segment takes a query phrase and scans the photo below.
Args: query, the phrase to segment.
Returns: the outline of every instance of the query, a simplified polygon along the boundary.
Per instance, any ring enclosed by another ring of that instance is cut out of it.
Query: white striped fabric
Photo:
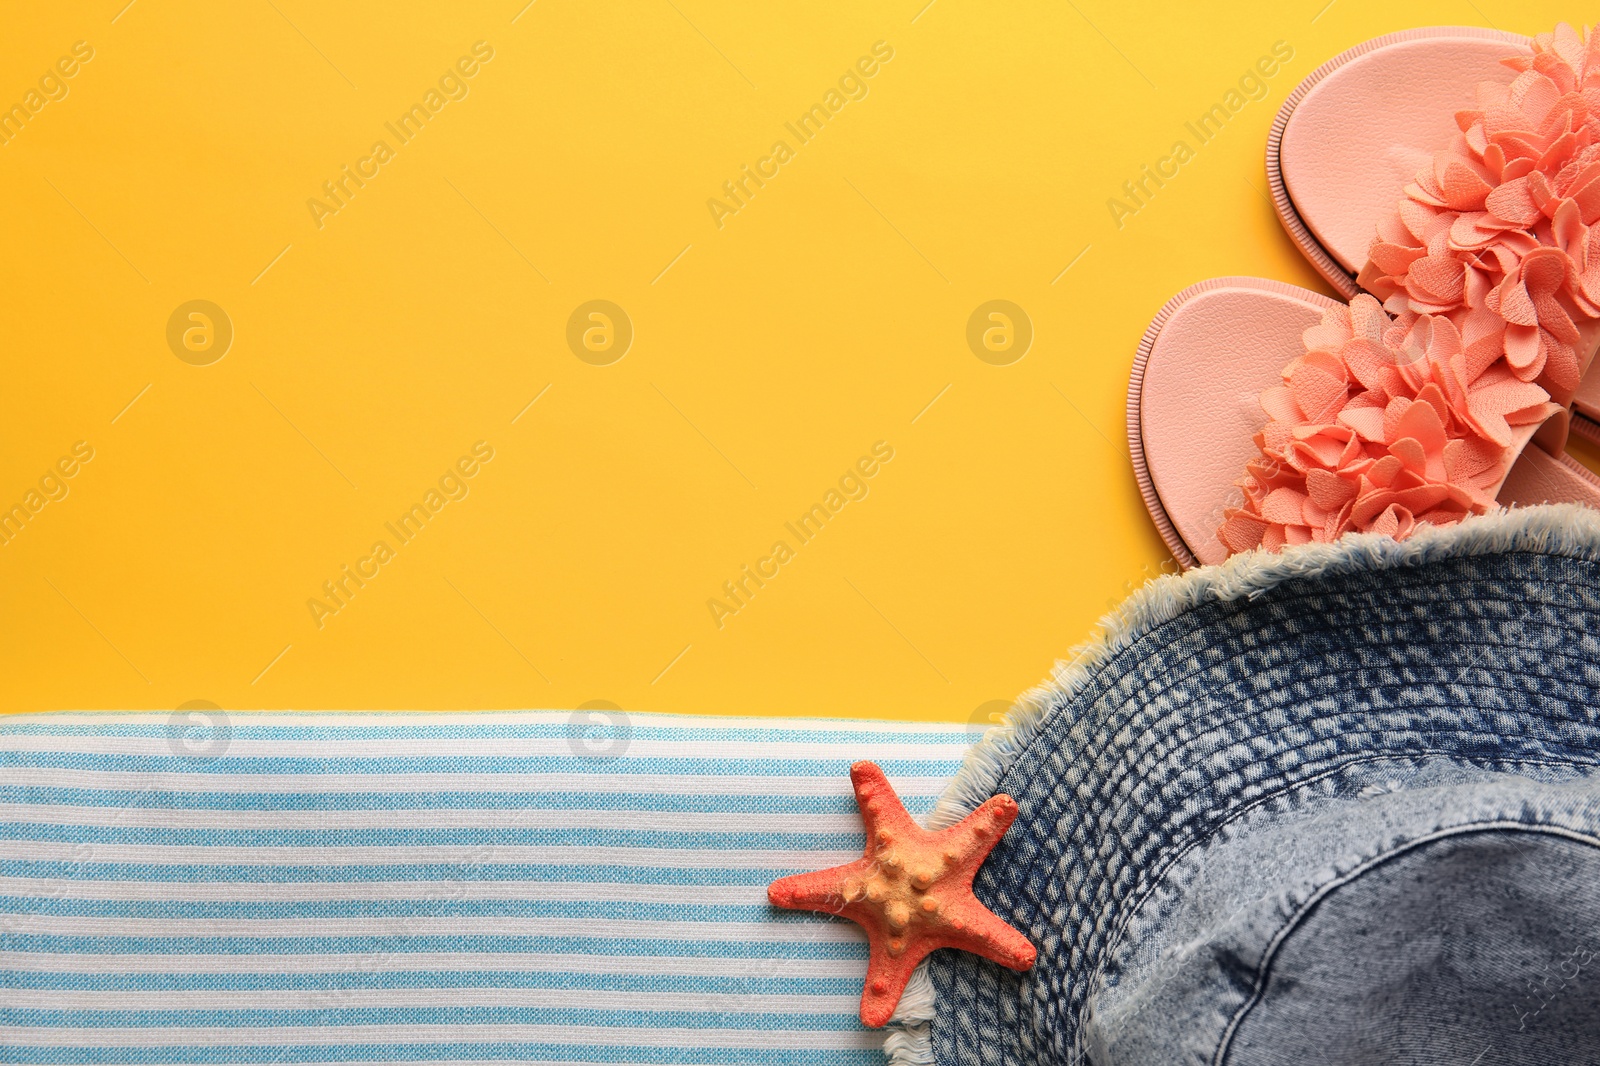
[[[764,887],[774,878],[859,858],[864,841],[846,770],[856,758],[882,764],[914,815],[929,811],[974,736],[962,726],[805,720],[683,718],[603,711],[422,714],[56,714],[0,718],[0,1062],[48,1064],[367,1063],[592,1063],[880,1066],[884,1033],[865,1030],[856,1017],[866,942],[852,923],[770,909]]]

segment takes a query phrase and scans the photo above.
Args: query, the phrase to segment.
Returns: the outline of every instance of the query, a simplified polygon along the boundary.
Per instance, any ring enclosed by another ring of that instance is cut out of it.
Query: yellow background
[[[641,711],[962,719],[1029,686],[1166,558],[1135,491],[1124,436],[1125,375],[1147,320],[1178,288],[1220,273],[1260,274],[1314,286],[1264,198],[1263,144],[1277,105],[1316,64],[1365,38],[1404,27],[1463,22],[1533,33],[1584,12],[1549,2],[1157,4],[1072,0],[735,3],[675,0],[340,4],[302,0],[108,1],[9,7],[0,51],[0,103],[16,102],[80,39],[95,55],[0,153],[5,364],[0,402],[0,504],[10,507],[79,439],[96,455],[0,554],[0,705],[6,710],[173,707],[200,698],[231,708],[564,708],[600,698]],[[745,608],[716,628],[706,602],[758,557],[880,439],[896,456]],[[1295,57],[1120,230],[1106,205],[1280,39]],[[357,559],[479,439],[496,457],[342,609],[318,627],[306,602]],[[568,315],[593,298],[623,306],[636,332],[626,357],[606,367],[581,362],[565,343]],[[1003,367],[978,360],[964,339],[972,309],[995,298],[1023,306],[1036,332],[1026,357]],[[215,301],[236,331],[225,358],[196,367],[168,349],[167,318],[189,299]],[[384,130],[480,39],[495,55],[407,146]],[[784,130],[880,39],[895,53],[809,145]],[[705,202],[782,138],[796,157],[719,229]],[[306,203],[382,138],[397,154],[320,229]]]

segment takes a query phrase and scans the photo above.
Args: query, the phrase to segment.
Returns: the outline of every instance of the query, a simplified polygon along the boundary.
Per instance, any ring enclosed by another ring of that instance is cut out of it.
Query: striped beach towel
[[[771,879],[859,858],[864,840],[846,770],[856,758],[880,762],[914,815],[929,811],[974,736],[963,726],[809,720],[738,720],[643,715],[602,708],[577,712],[414,714],[69,713],[0,718],[0,1060],[15,1063],[425,1063],[487,1062],[882,1066],[884,1032],[864,1030],[856,1016],[867,949],[857,926],[823,916],[773,910],[764,897]]]

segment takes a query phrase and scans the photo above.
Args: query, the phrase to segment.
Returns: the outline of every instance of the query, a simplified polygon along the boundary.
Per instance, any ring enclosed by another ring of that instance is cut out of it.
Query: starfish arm
[[[975,873],[1017,817],[1019,807],[1010,796],[1002,793],[991,797],[959,823],[945,831],[957,856],[956,865]]]
[[[870,1028],[877,1028],[886,1024],[893,1015],[918,963],[938,945],[914,945],[897,956],[890,953],[883,938],[873,935],[867,973],[861,998],[859,1015],[862,1023]]]
[[[865,825],[870,855],[880,831],[898,834],[910,829],[920,829],[905,808],[881,768],[869,761],[861,761],[852,765],[850,774],[859,809]]]
[[[1036,949],[1024,935],[974,899],[966,912],[967,925],[962,931],[952,931],[946,935],[947,945],[982,956],[1010,969],[1021,971],[1032,967],[1037,957]]]
[[[865,854],[855,862],[820,871],[782,878],[768,885],[769,900],[778,907],[822,911],[857,922],[866,932],[870,948],[868,971],[860,1007],[861,1021],[874,1028],[890,1020],[917,964],[932,951],[947,946],[975,953],[1019,971],[1033,965],[1037,953],[1024,936],[986,908],[972,894],[973,877],[1017,816],[1017,803],[1005,794],[994,796],[956,826],[936,832],[922,828],[904,808],[882,769],[864,760],[851,766],[852,783],[868,835]]]
[[[787,909],[821,911],[839,914],[847,905],[843,887],[851,878],[858,882],[867,876],[870,864],[864,858],[842,866],[781,878],[771,883],[768,888],[768,900],[776,906]]]

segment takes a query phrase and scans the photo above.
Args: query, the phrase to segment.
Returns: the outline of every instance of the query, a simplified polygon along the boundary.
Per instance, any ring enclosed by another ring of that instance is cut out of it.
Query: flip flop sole
[[[1434,27],[1397,32],[1370,40],[1327,61],[1301,81],[1279,109],[1268,137],[1266,168],[1274,205],[1282,226],[1313,267],[1347,300],[1361,291],[1355,280],[1379,218],[1398,201],[1417,170],[1457,132],[1453,113],[1476,102],[1476,84],[1505,70],[1499,63],[1508,46],[1528,48],[1527,37],[1473,27]],[[1396,77],[1394,65],[1371,57],[1390,47],[1407,51],[1406,77]],[[1388,107],[1383,115],[1370,114],[1373,89],[1362,79],[1380,76]],[[1387,180],[1375,182],[1369,174],[1375,165],[1387,170]],[[1337,141],[1319,135],[1337,131]],[[1285,165],[1295,176],[1286,180]]]
[[[1259,391],[1279,381],[1282,368],[1299,349],[1301,334],[1337,301],[1278,281],[1249,277],[1221,277],[1190,286],[1171,298],[1154,318],[1141,340],[1130,376],[1127,409],[1128,442],[1134,470],[1144,502],[1174,559],[1186,567],[1221,562],[1228,551],[1214,536],[1227,506],[1243,501],[1233,484],[1257,452],[1251,438],[1267,420],[1258,403]]]
[[[1524,36],[1476,27],[1432,27],[1393,33],[1364,42],[1321,65],[1296,87],[1278,111],[1267,140],[1266,169],[1274,207],[1284,229],[1313,268],[1348,300],[1361,290],[1355,281],[1378,219],[1402,196],[1404,187],[1457,132],[1454,112],[1475,105],[1478,82],[1502,78],[1506,72],[1500,61],[1509,47],[1527,49],[1531,41]],[[1573,400],[1573,431],[1592,441],[1600,441],[1600,373],[1589,374]],[[1387,177],[1375,181],[1373,168],[1380,168]],[[1385,102],[1381,113],[1372,105],[1375,98]]]
[[[1339,302],[1320,294],[1269,279],[1225,276],[1188,287],[1166,302],[1142,336],[1130,375],[1127,408],[1128,443],[1135,475],[1144,503],[1173,558],[1186,568],[1223,562],[1229,553],[1215,535],[1227,508],[1243,501],[1234,483],[1258,454],[1253,438],[1268,420],[1259,403],[1260,391],[1280,381],[1282,369],[1302,348],[1300,335]],[[1526,447],[1538,427],[1525,427],[1514,443],[1523,449],[1497,499],[1506,506],[1577,501],[1600,509],[1600,480],[1568,456],[1557,458],[1537,446]]]

